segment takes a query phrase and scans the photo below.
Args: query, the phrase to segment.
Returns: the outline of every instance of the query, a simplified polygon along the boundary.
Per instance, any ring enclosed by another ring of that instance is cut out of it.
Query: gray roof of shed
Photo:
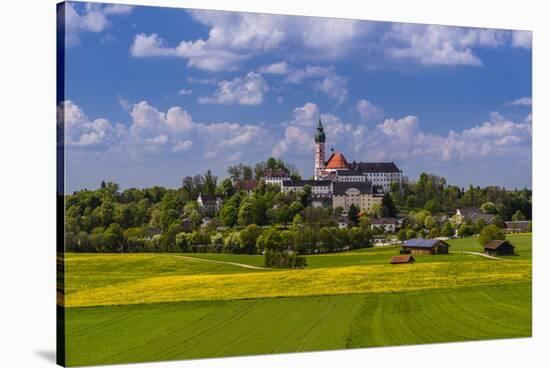
[[[427,248],[431,248],[435,246],[437,244],[441,242],[449,246],[449,244],[441,240],[435,239],[408,239],[404,244],[404,246],[408,247]]]

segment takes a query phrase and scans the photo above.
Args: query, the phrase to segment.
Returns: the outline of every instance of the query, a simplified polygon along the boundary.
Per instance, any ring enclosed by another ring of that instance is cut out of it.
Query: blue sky
[[[313,175],[313,128],[320,114],[327,131],[327,146],[343,153],[349,161],[393,161],[413,180],[423,171],[443,176],[455,185],[498,185],[510,188],[531,187],[532,136],[531,97],[531,32],[304,17],[78,3],[67,3],[65,10],[66,32],[66,97],[58,108],[66,126],[66,191],[97,187],[101,180],[116,181],[124,188],[157,185],[179,187],[182,178],[210,169],[223,178],[227,166],[239,163],[252,164],[273,155],[295,164],[304,178]]]

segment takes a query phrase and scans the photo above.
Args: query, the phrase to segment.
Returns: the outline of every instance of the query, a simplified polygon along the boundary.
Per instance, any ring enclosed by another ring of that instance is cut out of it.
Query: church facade
[[[375,186],[383,187],[384,192],[390,191],[392,183],[401,183],[402,179],[402,171],[392,162],[355,162],[349,163],[342,153],[331,150],[331,154],[325,162],[325,148],[326,136],[320,118],[319,119],[314,139],[315,139],[314,176],[314,180],[330,180],[336,182],[353,182],[357,183],[364,182],[368,182]]]

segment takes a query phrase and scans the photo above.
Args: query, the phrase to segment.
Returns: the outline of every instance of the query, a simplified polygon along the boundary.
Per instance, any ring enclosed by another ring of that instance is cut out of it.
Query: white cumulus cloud
[[[112,143],[116,138],[117,132],[117,128],[112,125],[108,120],[101,118],[93,120],[89,120],[83,110],[71,101],[67,100],[59,104],[57,108],[57,120],[58,126],[64,128],[64,142],[66,146],[94,148],[100,148]]]
[[[363,122],[374,121],[383,117],[384,115],[383,111],[380,107],[375,105],[369,101],[365,99],[361,99],[356,103],[356,108],[359,113],[360,117]]]
[[[433,25],[399,24],[393,24],[390,31],[385,35],[384,40],[386,47],[386,52],[390,57],[415,61],[426,66],[441,65],[456,65],[483,66],[482,60],[474,53],[474,47],[499,47],[507,45],[510,35],[509,31],[486,29],[478,29]]]
[[[512,38],[512,44],[513,46],[527,49],[531,49],[532,47],[532,32],[530,31],[513,31]]]
[[[80,41],[80,35],[84,32],[100,33],[104,31],[110,24],[109,18],[113,15],[118,15],[127,14],[131,12],[133,8],[132,6],[117,4],[106,5],[90,3],[81,4],[66,2],[64,7],[65,9],[64,17],[65,23],[66,46],[70,47],[77,45]]]
[[[259,68],[258,71],[259,73],[270,74],[275,74],[282,75],[287,74],[290,72],[291,68],[288,63],[284,62],[277,62],[271,64],[265,65]]]
[[[261,75],[254,72],[250,72],[243,77],[238,77],[231,80],[225,80],[218,83],[218,87],[213,96],[201,97],[197,100],[202,104],[228,104],[251,105],[258,105],[262,103],[264,95],[269,89],[268,85]]]
[[[532,98],[530,97],[523,97],[515,100],[511,101],[507,103],[508,105],[523,106],[531,106],[532,104]]]

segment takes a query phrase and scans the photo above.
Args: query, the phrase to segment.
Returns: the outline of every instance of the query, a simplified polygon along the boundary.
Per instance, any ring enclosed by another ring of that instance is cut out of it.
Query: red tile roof
[[[338,152],[335,152],[330,156],[326,164],[325,168],[328,169],[345,169],[349,168],[349,166],[343,154]]]
[[[250,191],[254,190],[258,186],[258,182],[254,180],[242,180],[237,182],[236,181],[235,188],[238,190]]]

